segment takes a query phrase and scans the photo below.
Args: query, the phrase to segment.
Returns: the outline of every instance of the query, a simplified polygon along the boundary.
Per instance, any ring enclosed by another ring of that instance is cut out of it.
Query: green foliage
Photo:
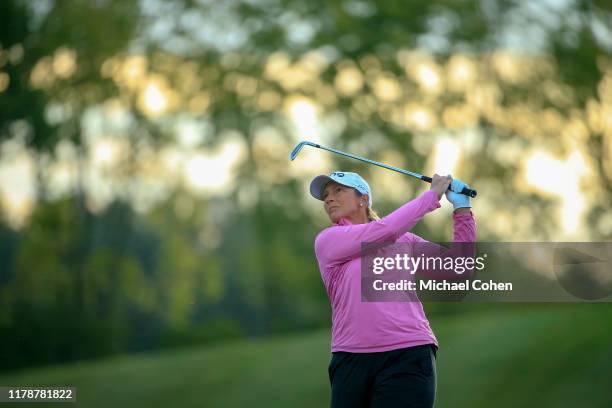
[[[21,56],[12,58],[2,69],[9,75],[10,81],[8,89],[0,95],[0,141],[14,137],[14,124],[24,124],[28,127],[27,138],[28,144],[40,150],[52,151],[60,140],[67,139],[80,143],[79,123],[82,110],[88,103],[96,103],[115,93],[117,88],[101,76],[101,64],[111,55],[125,50],[131,37],[136,33],[140,11],[136,1],[112,0],[94,4],[88,1],[50,2],[51,7],[46,13],[30,2],[19,0],[3,1],[0,11],[0,44],[3,49]],[[69,76],[47,71],[39,87],[34,73],[37,65],[58,55],[58,51],[70,49],[76,57],[76,71]],[[62,123],[50,122],[46,114],[50,103],[60,104],[71,113]]]
[[[305,202],[305,180],[286,174],[286,153],[277,151],[295,140],[284,111],[288,98],[298,96],[320,101],[323,119],[333,122],[329,136],[335,147],[377,158],[385,152],[397,152],[413,170],[425,168],[431,135],[393,122],[394,111],[405,115],[404,106],[426,96],[419,94],[418,85],[409,81],[398,55],[433,41],[439,45],[430,58],[445,71],[454,55],[489,59],[525,2],[506,0],[479,2],[464,0],[400,1],[279,0],[211,2],[192,1],[150,2],[159,9],[142,8],[149,3],[135,0],[48,1],[49,10],[34,7],[46,2],[0,1],[0,74],[10,82],[0,93],[0,141],[24,140],[36,168],[36,207],[19,231],[0,225],[0,360],[4,369],[233,338],[323,326],[329,322],[329,307],[313,252],[313,238],[324,225]],[[586,128],[589,105],[604,98],[599,94],[610,51],[593,30],[594,22],[609,22],[612,10],[607,2],[578,0],[554,16],[560,24],[541,25],[543,69],[517,81],[506,81],[490,71],[492,64],[481,63],[479,75],[491,79],[507,118],[497,122],[483,114],[472,127],[482,133],[482,145],[464,159],[463,177],[488,188],[491,209],[526,210],[533,224],[525,227],[538,238],[554,239],[559,228],[552,200],[516,191],[512,180],[519,163],[503,160],[505,144],[514,141],[523,149],[539,143],[561,150],[575,145],[559,143],[557,134],[520,133],[509,123],[530,109],[536,123],[545,112],[566,119],[579,117]],[[142,174],[155,179],[158,161],[148,160],[166,147],[188,150],[177,142],[175,124],[187,117],[209,129],[195,147],[206,154],[224,142],[229,130],[244,143],[246,152],[229,193],[217,196],[183,191],[182,178],[146,214],[133,211]],[[108,120],[96,130],[101,135],[118,133],[130,146],[123,163],[107,171],[123,183],[106,207],[91,205],[90,190],[105,190],[89,174],[88,113],[107,110],[108,106],[120,106],[126,123],[122,128]],[[604,131],[593,128],[582,143],[596,170],[597,198],[587,219],[593,239],[607,238],[600,228],[612,203],[612,180]],[[77,157],[67,160],[77,174],[72,194],[60,199],[50,194],[46,163],[55,159],[63,141],[74,145]],[[271,79],[266,67],[272,55],[282,56],[289,67],[300,64],[314,50],[327,57],[326,66],[314,74],[309,85],[299,86],[295,71],[285,82]],[[163,78],[180,102],[159,117],[141,107],[145,80]],[[337,75],[347,63],[365,77],[363,88],[350,96],[335,90]],[[380,74],[399,79],[402,98],[395,104],[375,98],[375,78]],[[441,118],[447,108],[466,103],[466,93],[447,91],[432,105]],[[128,56],[141,56],[146,67],[129,81],[119,75]],[[415,232],[433,241],[448,241],[451,224],[432,232],[422,223]],[[265,151],[257,142],[259,131],[271,128],[278,133],[277,144]],[[480,237],[493,240],[501,238],[479,223],[489,220],[490,214],[477,215]],[[293,391],[324,401],[318,383]],[[382,194],[376,205],[385,214],[400,204]],[[371,168],[337,160],[335,164],[373,175]],[[259,99],[266,91],[279,101],[263,109]],[[552,84],[562,97],[546,95],[544,84]],[[447,306],[433,306],[432,314],[452,313]],[[181,201],[191,203],[192,210],[176,211]],[[318,343],[307,350],[317,354],[321,349]],[[354,108],[371,106],[365,113]]]

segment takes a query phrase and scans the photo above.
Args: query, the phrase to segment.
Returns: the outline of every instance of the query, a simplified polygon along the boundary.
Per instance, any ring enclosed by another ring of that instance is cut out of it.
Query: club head
[[[297,145],[295,147],[292,151],[289,156],[289,160],[293,161],[297,156],[302,149],[305,144],[307,144],[307,142],[306,141],[302,141]]]

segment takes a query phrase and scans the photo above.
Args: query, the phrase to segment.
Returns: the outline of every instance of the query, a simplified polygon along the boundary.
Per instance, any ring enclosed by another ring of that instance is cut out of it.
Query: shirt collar
[[[337,225],[343,225],[341,226],[348,225],[352,225],[352,224],[349,220],[345,218],[341,218],[336,224]]]

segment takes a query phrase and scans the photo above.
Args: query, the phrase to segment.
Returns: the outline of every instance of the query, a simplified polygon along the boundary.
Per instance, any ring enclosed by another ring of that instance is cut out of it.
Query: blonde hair
[[[366,210],[366,214],[369,222],[370,221],[380,220],[380,218],[376,212],[377,211],[375,211],[369,207],[368,206]]]

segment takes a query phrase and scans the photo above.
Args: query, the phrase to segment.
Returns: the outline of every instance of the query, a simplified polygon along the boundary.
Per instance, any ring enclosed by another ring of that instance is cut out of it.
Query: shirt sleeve
[[[448,248],[438,244],[432,243],[415,234],[407,233],[401,236],[396,242],[399,243],[411,243],[415,244],[413,248],[427,257],[431,257],[438,256],[443,258],[450,257],[475,257],[475,245],[468,245],[477,241],[477,231],[475,217],[471,211],[467,213],[453,213],[453,243],[458,243],[458,245],[452,245]],[[467,278],[472,276],[473,270],[468,269],[466,273],[458,274],[453,271],[439,270],[432,270],[422,271],[421,274],[428,277],[448,279],[457,278]]]
[[[395,242],[400,236],[408,231],[413,227],[428,213],[440,207],[439,200],[434,190],[428,190],[381,219],[364,224],[344,225],[337,225],[325,229],[315,238],[315,251],[319,264],[324,267],[340,264],[354,258],[359,257],[362,243],[369,242]]]

